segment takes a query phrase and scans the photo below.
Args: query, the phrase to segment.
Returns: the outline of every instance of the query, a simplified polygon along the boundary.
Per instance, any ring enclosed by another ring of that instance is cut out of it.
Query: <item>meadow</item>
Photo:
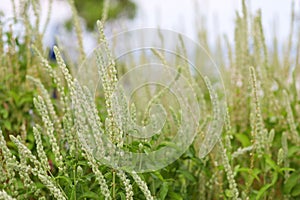
[[[276,36],[272,45],[266,45],[261,12],[249,13],[246,2],[243,0],[242,13],[236,15],[235,23],[234,44],[225,37],[217,38],[218,43],[216,47],[211,47],[208,43],[209,33],[204,30],[199,31],[197,42],[215,62],[222,79],[222,86],[216,85],[215,74],[204,76],[189,69],[187,61],[180,61],[159,49],[151,48],[126,60],[114,58],[114,53],[119,44],[111,45],[119,40],[112,40],[103,33],[108,13],[109,1],[105,1],[101,18],[96,23],[99,46],[92,55],[86,55],[83,49],[82,27],[73,1],[69,0],[73,14],[72,29],[77,33],[78,55],[75,59],[68,52],[68,48],[58,44],[53,49],[55,59],[49,57],[49,50],[43,47],[44,32],[39,30],[39,1],[22,1],[20,13],[15,12],[15,18],[7,22],[0,21],[0,199],[160,199],[180,200],[185,199],[300,199],[300,30],[297,24],[293,5],[291,12],[290,33],[284,44],[279,44]],[[132,95],[132,102],[127,103],[121,88],[120,96],[114,94],[122,80],[128,85],[138,83],[139,79],[124,79],[126,73],[132,69],[129,65],[142,65],[152,59],[162,67],[172,64],[172,73],[160,76],[170,79],[170,82],[163,82],[167,87],[146,87],[137,94]],[[153,166],[138,159],[129,158],[119,152],[131,152],[148,157],[152,152],[166,148],[173,149],[180,147],[173,139],[178,132],[181,139],[189,144],[179,157],[170,162],[154,155]],[[137,128],[138,133],[131,133],[133,127],[147,127],[153,131],[159,127],[163,113],[167,115],[158,135],[136,140],[133,134],[143,134],[143,128]],[[177,40],[176,53],[188,57],[191,49],[184,37],[180,36]],[[202,53],[192,52],[194,65],[205,66],[209,59]],[[25,35],[17,37],[12,27],[18,23],[21,17]],[[35,19],[33,25],[29,20],[28,7],[32,8]],[[163,36],[169,32],[157,30],[159,40],[168,41]],[[82,84],[99,80],[99,88]],[[190,145],[184,135],[192,130],[192,140]],[[86,65],[90,66],[94,62],[92,71],[82,71]],[[149,32],[144,30],[145,41],[151,40]],[[159,103],[165,108],[165,112],[161,112],[161,107],[152,105]],[[130,44],[123,40],[120,48]],[[174,88],[182,88],[171,92],[165,91]],[[11,24],[7,30],[3,28],[7,23]],[[191,105],[182,107],[181,102]],[[196,116],[197,112],[201,113],[201,119]],[[163,161],[162,167],[156,166]],[[160,116],[156,117],[155,110]],[[186,128],[180,132],[182,126]]]

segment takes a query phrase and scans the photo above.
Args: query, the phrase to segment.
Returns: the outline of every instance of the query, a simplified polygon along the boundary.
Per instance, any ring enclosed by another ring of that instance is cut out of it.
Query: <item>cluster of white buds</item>
[[[226,150],[223,146],[223,145],[220,141],[220,145],[222,150],[222,156],[223,164],[227,177],[227,179],[229,183],[229,187],[233,195],[233,199],[237,200],[238,198],[239,200],[239,192],[237,188],[237,185],[234,178],[234,174],[231,166],[229,162],[229,159],[227,155]]]
[[[288,168],[289,166],[288,151],[288,136],[287,132],[284,132],[283,131],[281,140],[282,146],[283,153],[282,151],[283,157],[283,161],[284,167]],[[289,178],[290,175],[288,171],[285,171],[284,175],[285,181]]]
[[[17,161],[15,156],[11,153],[7,146],[1,129],[0,130],[0,148],[4,157],[4,161],[6,165],[7,166],[5,170],[6,170],[4,174],[3,172],[3,179],[8,180],[8,184],[11,191],[13,191],[15,192],[11,195],[17,196],[18,194],[18,192],[15,188],[17,181],[15,177],[15,172],[13,166],[14,166],[18,165],[18,161]]]
[[[40,131],[41,129],[42,128],[37,125],[36,127],[33,127],[33,131],[35,140],[37,147],[37,153],[39,158],[41,162],[42,167],[45,171],[50,170],[50,166],[48,162],[48,159],[44,150],[41,137],[41,133]]]
[[[107,119],[105,123],[106,130],[108,133],[113,143],[119,147],[123,147],[123,130],[119,127],[117,121],[119,116],[114,116],[113,110],[112,106],[118,106],[113,104],[113,94],[116,88],[118,82],[116,64],[109,48],[109,45],[104,34],[104,30],[103,23],[98,19],[97,25],[100,37],[100,44],[104,48],[105,55],[103,55],[103,52],[97,51],[96,53],[98,72],[102,80],[102,84],[105,98],[107,114]]]
[[[133,195],[134,195],[133,191],[132,186],[130,183],[130,181],[126,176],[125,172],[120,170],[119,171],[118,169],[117,174],[122,182],[123,182],[125,188],[126,194],[126,200],[133,200]]]
[[[112,199],[105,178],[102,173],[99,169],[99,167],[95,159],[91,153],[91,148],[90,150],[88,146],[82,146],[83,152],[84,150],[83,156],[88,160],[88,164],[91,166],[92,170],[95,175],[96,179],[98,182],[99,183],[102,195],[104,196],[106,200],[110,200]]]
[[[50,119],[54,122],[55,128],[57,132],[62,133],[61,126],[60,122],[56,113],[52,102],[51,101],[50,94],[49,96],[48,92],[44,86],[39,79],[36,79],[30,76],[27,76],[28,79],[34,82],[37,87],[38,87],[41,92],[41,94],[44,100],[48,110]]]
[[[39,191],[34,183],[29,176],[31,171],[27,164],[27,157],[25,156],[20,156],[20,163],[19,165],[22,170],[18,170],[18,172],[22,181],[23,181],[23,185],[26,190],[33,192]],[[20,141],[21,141],[20,136],[19,136],[16,138]],[[38,195],[38,192],[37,193]]]
[[[252,134],[254,141],[254,148],[258,154],[259,157],[261,157],[266,147],[268,131],[264,128],[264,125],[262,117],[260,104],[258,94],[258,90],[257,81],[255,73],[255,69],[252,67],[250,67],[250,71],[252,86],[254,112],[251,117],[253,117],[251,121],[252,125],[251,126],[253,130],[252,129]]]
[[[154,200],[153,196],[152,196],[150,191],[147,185],[136,172],[132,171],[134,172],[131,172],[131,174],[135,182],[139,187],[141,191],[142,191],[145,196],[146,199],[149,200]]]
[[[60,189],[56,187],[54,183],[52,182],[55,182],[51,180],[49,176],[41,174],[38,174],[38,176],[42,183],[49,189],[51,193],[56,199],[60,200],[64,200],[66,199],[64,195]]]
[[[300,145],[300,137],[297,130],[297,125],[296,125],[292,109],[291,108],[289,97],[287,91],[284,91],[283,94],[284,94],[285,102],[287,113],[287,121],[290,128],[291,134],[290,133],[291,142],[297,145]]]
[[[11,135],[10,134],[10,138],[18,148],[19,153],[25,160],[28,159],[34,164],[34,167],[31,167],[25,163],[19,165],[15,165],[19,170],[25,173],[27,173],[31,172],[33,175],[38,176],[41,181],[50,191],[55,198],[60,199],[65,199],[63,193],[60,189],[55,186],[55,182],[51,180],[50,176],[48,176],[46,171],[42,168],[42,165],[38,160],[24,144],[22,144],[20,140]]]
[[[54,127],[52,122],[49,117],[48,111],[44,101],[42,97],[38,96],[37,98],[34,98],[34,104],[37,110],[42,118],[42,120],[46,129],[47,137],[48,135],[49,139],[55,159],[57,166],[60,171],[64,171],[64,167],[62,155],[61,155],[59,146],[57,142],[57,140],[54,134]]]
[[[55,70],[53,70],[47,59],[45,59],[37,48],[33,46],[34,47],[32,47],[35,52],[40,60],[41,60],[41,64],[42,64],[49,75],[53,80],[53,83],[56,85],[58,93],[60,94],[61,102],[63,104],[63,108],[65,108],[65,104],[64,106],[65,101],[64,88],[62,82],[60,78],[57,74]]]
[[[3,190],[1,191],[0,192],[0,199],[7,200],[15,200],[15,198],[14,198],[9,195]]]
[[[231,158],[237,158],[237,157],[246,153],[253,150],[253,146],[248,146],[244,148],[239,148],[234,152],[233,152],[231,156],[233,157]]]
[[[29,149],[17,138],[12,135],[10,135],[10,138],[13,143],[17,146],[19,153],[19,154],[25,158],[28,158],[37,168],[41,169],[41,165],[37,158],[33,155]]]

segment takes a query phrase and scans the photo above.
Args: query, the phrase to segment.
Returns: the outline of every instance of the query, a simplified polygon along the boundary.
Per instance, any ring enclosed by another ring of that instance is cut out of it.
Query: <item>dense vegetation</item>
[[[199,158],[199,137],[178,160],[163,169],[145,173],[130,172],[108,167],[97,160],[79,132],[92,131],[96,134],[107,134],[118,144],[121,131],[115,128],[113,116],[110,105],[111,92],[109,88],[114,86],[117,76],[113,58],[109,58],[109,68],[99,61],[98,67],[102,77],[104,95],[95,103],[89,92],[74,79],[76,64],[66,59],[68,52],[63,47],[55,48],[56,62],[48,61],[48,52],[43,49],[42,44],[43,35],[37,29],[39,22],[37,17],[35,25],[30,24],[27,10],[29,2],[23,1],[21,15],[24,20],[25,36],[15,36],[13,29],[3,30],[4,21],[0,25],[0,128],[0,199],[173,199],[300,199],[300,193],[300,60],[300,38],[295,23],[294,7],[291,13],[291,31],[286,44],[278,44],[276,37],[272,47],[266,45],[260,10],[253,15],[248,13],[247,6],[244,0],[242,14],[236,16],[235,40],[233,45],[225,38],[226,52],[212,51],[207,42],[208,33],[204,31],[199,32],[199,41],[211,55],[217,58],[226,89],[227,109],[221,138],[210,153],[203,158]],[[72,4],[74,13],[73,20],[78,39],[79,60],[83,62],[86,56],[82,48],[82,36],[75,5]],[[155,148],[151,140],[143,143],[130,143],[128,150],[146,152]],[[103,25],[107,15],[107,9],[98,23],[99,41],[105,44],[106,37],[103,33]],[[209,104],[214,101],[214,93],[207,82],[208,94],[198,101]],[[36,1],[32,1],[34,12],[38,17],[38,5]],[[200,137],[207,130],[204,124],[198,130]],[[204,116],[211,120],[212,113],[207,111]],[[154,52],[163,63],[163,58],[158,52]],[[278,48],[283,48],[279,55]]]
[[[84,18],[89,29],[94,29],[96,21],[102,17],[102,12],[104,5],[105,0],[93,0],[87,1],[75,0],[75,6],[78,10],[78,14]],[[118,18],[122,18],[131,19],[135,16],[136,8],[136,6],[132,1],[128,0],[113,0],[110,4],[107,15],[108,19],[111,20]]]

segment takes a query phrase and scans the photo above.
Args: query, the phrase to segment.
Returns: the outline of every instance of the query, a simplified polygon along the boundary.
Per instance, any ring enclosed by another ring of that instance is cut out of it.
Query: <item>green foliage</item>
[[[105,0],[88,0],[90,1],[75,0],[75,5],[78,11],[78,14],[83,17],[86,21],[87,27],[92,30],[95,28],[95,24],[97,20],[101,18]],[[131,19],[134,18],[136,11],[136,5],[130,0],[112,0],[108,12],[108,19],[115,20],[113,19],[122,18],[127,18]]]
[[[0,30],[1,37],[0,96],[0,199],[39,199],[128,199],[266,199],[300,199],[300,193],[300,138],[300,123],[299,86],[299,47],[295,55],[290,52],[293,44],[289,44],[282,60],[276,51],[267,48],[261,23],[261,15],[259,11],[253,18],[249,15],[245,1],[243,1],[243,16],[237,15],[235,37],[235,44],[228,44],[230,65],[221,68],[227,91],[228,113],[222,137],[210,154],[202,159],[199,158],[199,139],[204,129],[200,129],[197,139],[179,159],[161,170],[141,174],[129,173],[104,166],[94,158],[90,148],[76,132],[93,130],[97,134],[106,133],[118,143],[120,130],[115,129],[115,124],[111,116],[110,87],[114,87],[117,75],[113,64],[106,68],[102,65],[99,66],[106,83],[103,96],[97,99],[96,105],[89,97],[89,93],[76,82],[71,75],[72,67],[67,67],[59,50],[55,48],[57,63],[54,67],[45,57],[40,44],[42,36],[29,23],[25,23],[27,34],[23,43],[18,37],[13,37],[12,31],[4,32]],[[126,148],[134,152],[145,152],[173,144],[169,141],[157,146],[147,141],[142,143],[133,141]],[[81,1],[76,2],[78,6],[89,10],[94,4]],[[99,21],[100,40],[105,41],[102,25]],[[27,39],[35,33],[35,47],[31,49],[31,40]],[[207,101],[215,96],[212,90],[202,100]],[[53,86],[59,95],[56,99],[52,98]],[[6,35],[9,39],[4,41],[1,35]],[[69,104],[74,105],[74,110],[70,111]],[[94,26],[94,18],[90,16],[92,26]],[[300,38],[297,38],[297,46],[300,47]],[[177,112],[173,111],[175,122]],[[236,51],[230,51],[232,45]],[[80,36],[80,28],[76,31]],[[114,18],[114,13],[108,15]],[[114,58],[109,58],[112,64]],[[159,57],[163,63],[163,57]]]
[[[33,90],[29,90],[28,84],[26,84],[26,74],[29,73],[29,66],[32,62],[32,58],[27,49],[26,44],[20,42],[21,38],[12,36],[14,34],[11,30],[7,32],[2,32],[2,28],[1,31],[0,37],[6,37],[8,41],[4,43],[1,38],[1,48],[0,52],[2,53],[0,60],[1,61],[0,72],[0,125],[3,129],[7,135],[10,134],[17,134],[21,132],[21,127],[25,128],[29,127],[32,122],[32,117],[30,113],[32,113],[33,105],[33,94],[36,92]],[[6,48],[8,52],[4,52],[4,48]]]

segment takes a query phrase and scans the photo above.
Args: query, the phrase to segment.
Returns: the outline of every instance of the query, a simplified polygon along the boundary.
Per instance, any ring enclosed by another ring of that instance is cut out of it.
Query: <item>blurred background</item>
[[[234,34],[234,25],[236,12],[241,13],[242,6],[241,1],[233,0],[221,1],[223,0],[190,0],[186,1],[176,0],[153,0],[149,1],[137,0],[111,0],[106,29],[107,36],[117,32],[139,28],[150,27],[158,27],[173,30],[182,33],[197,41],[197,33],[204,30],[209,34],[207,38],[210,45],[215,46],[216,38],[227,36],[230,42],[233,42]],[[284,43],[290,31],[290,20],[293,0],[266,0],[262,1],[258,0],[248,0],[247,4],[253,14],[260,8],[263,18],[262,20],[267,44],[271,45],[274,37],[277,37],[279,45]],[[75,45],[72,39],[77,37],[72,29],[71,19],[72,15],[68,2],[65,0],[52,0],[52,12],[49,23],[45,31],[44,43],[45,47],[51,47],[59,41],[67,47],[71,47]],[[84,48],[87,54],[95,47],[96,41],[95,37],[96,31],[94,31],[96,20],[101,18],[101,14],[103,7],[103,0],[91,0],[87,1],[75,0],[76,6],[81,17],[81,22],[84,32]],[[0,20],[7,29],[13,15],[13,8],[11,0],[1,0],[0,7]],[[49,0],[40,0],[40,30],[44,30],[49,8]],[[294,3],[297,23],[299,26],[300,16],[300,0],[295,0]],[[22,33],[22,23],[19,27],[14,27],[20,35]],[[19,0],[15,0],[17,12],[20,4]],[[34,21],[34,14],[32,13],[31,20]]]

